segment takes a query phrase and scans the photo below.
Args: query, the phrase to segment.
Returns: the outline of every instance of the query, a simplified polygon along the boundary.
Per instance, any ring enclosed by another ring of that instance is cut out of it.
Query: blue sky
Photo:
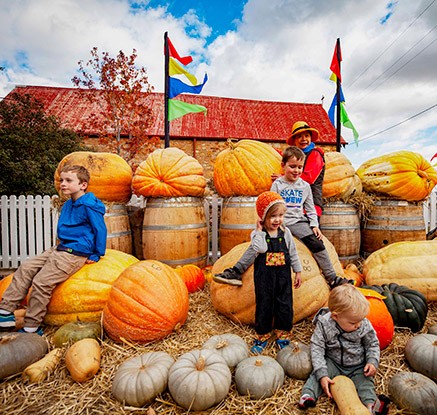
[[[76,73],[78,60],[88,60],[90,51],[94,46],[115,56],[120,49],[129,55],[134,47],[138,53],[137,63],[147,69],[150,83],[158,93],[163,91],[163,36],[166,30],[179,53],[192,55],[195,59],[189,68],[200,80],[207,71],[209,79],[201,94],[272,101],[320,103],[328,110],[336,87],[329,79],[329,68],[336,39],[341,38],[343,58],[342,66],[343,86],[348,114],[360,134],[358,146],[353,143],[352,131],[343,128],[342,135],[350,144],[343,151],[357,169],[365,160],[399,150],[417,151],[429,160],[437,151],[437,26],[437,1],[331,0],[248,0],[244,1],[176,0],[167,1],[151,0],[0,0],[0,36],[2,43],[0,54],[0,96],[4,96],[17,84],[60,86],[72,87],[71,79]]]

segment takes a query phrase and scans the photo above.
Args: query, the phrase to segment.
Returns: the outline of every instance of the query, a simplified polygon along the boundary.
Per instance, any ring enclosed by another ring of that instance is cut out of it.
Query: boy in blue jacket
[[[41,324],[47,311],[47,307],[53,290],[57,285],[79,270],[84,264],[97,262],[105,254],[107,233],[104,217],[106,209],[104,204],[91,193],[86,193],[90,177],[88,170],[84,166],[73,165],[64,167],[60,174],[60,189],[65,195],[71,197],[63,205],[57,227],[58,245],[47,250],[41,254],[21,264],[14,274],[11,284],[6,290],[0,303],[0,331],[6,331],[15,329],[15,321],[14,312],[26,297],[30,288],[32,288],[29,298],[22,332],[32,332],[43,335]]]

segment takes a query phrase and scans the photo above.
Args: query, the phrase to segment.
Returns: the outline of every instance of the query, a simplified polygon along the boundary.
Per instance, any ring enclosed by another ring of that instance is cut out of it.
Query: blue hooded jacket
[[[61,212],[57,227],[57,235],[61,246],[71,249],[93,261],[97,262],[105,253],[106,247],[107,231],[104,219],[104,215],[106,211],[105,205],[92,193],[85,193],[74,202],[70,199],[64,203]]]

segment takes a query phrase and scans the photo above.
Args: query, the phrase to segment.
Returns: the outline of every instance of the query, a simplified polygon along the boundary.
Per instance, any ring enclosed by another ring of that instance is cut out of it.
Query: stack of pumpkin
[[[281,170],[281,157],[278,151],[269,145],[255,140],[246,140],[236,141],[229,138],[227,142],[228,147],[219,153],[215,159],[213,176],[214,186],[218,194],[224,198],[221,211],[219,234],[220,253],[224,255],[237,245],[250,240],[250,233],[254,229],[257,218],[255,207],[256,197],[263,192],[270,190],[272,182],[271,177],[273,173],[279,174]]]
[[[198,161],[178,148],[170,147],[163,149],[158,149],[151,153],[136,169],[132,182],[133,193],[147,198],[143,221],[142,242],[141,241],[143,258],[159,260],[172,266],[192,263],[203,268],[206,264],[208,249],[208,231],[202,198],[206,192],[206,180],[204,176],[203,168]]]
[[[116,154],[100,152],[88,152],[84,151],[70,153],[60,161],[54,175],[54,179],[55,187],[59,194],[62,200],[67,199],[60,189],[60,172],[65,166],[78,165],[84,166],[90,172],[90,181],[87,191],[94,193],[94,195],[105,203],[106,208],[105,221],[108,231],[107,244],[107,248],[118,250],[128,253],[132,253],[132,240],[129,219],[125,203],[129,201],[131,197],[131,186],[133,173],[131,168],[125,160]]]

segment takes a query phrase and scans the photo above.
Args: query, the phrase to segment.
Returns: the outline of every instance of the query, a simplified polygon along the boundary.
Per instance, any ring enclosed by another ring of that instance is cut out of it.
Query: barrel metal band
[[[371,221],[380,220],[395,221],[393,220],[400,221],[423,221],[423,217],[419,216],[409,217],[393,217],[375,216],[370,216],[368,220]]]
[[[242,230],[251,229],[251,230],[255,229],[254,225],[252,224],[220,224],[220,229],[229,229]]]
[[[107,236],[108,239],[113,238],[115,238],[123,236],[131,236],[131,231],[126,231],[122,232],[108,233]]]
[[[207,259],[207,255],[203,255],[203,256],[196,257],[183,259],[175,260],[166,260],[160,259],[160,261],[168,265],[178,265],[191,264],[195,262],[203,261]]]
[[[165,225],[147,225],[142,227],[143,230],[175,230],[194,229],[205,228],[207,227],[205,223],[200,223],[202,224],[195,224]]]
[[[336,231],[347,230],[355,230],[360,229],[360,225],[344,226],[328,226],[320,225],[320,229],[323,230],[332,230]]]
[[[364,229],[369,230],[377,230],[392,231],[396,230],[401,231],[424,231],[425,227],[424,226],[420,227],[406,226],[394,226],[390,225],[384,226],[380,226],[366,225]]]

